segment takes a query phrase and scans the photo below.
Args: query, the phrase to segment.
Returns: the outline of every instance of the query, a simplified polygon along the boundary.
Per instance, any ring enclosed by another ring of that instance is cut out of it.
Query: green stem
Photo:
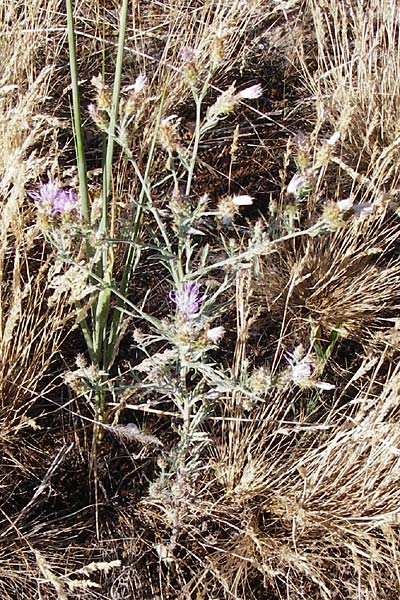
[[[71,78],[73,107],[73,121],[75,140],[80,193],[82,213],[84,219],[87,224],[90,220],[90,215],[88,193],[86,164],[83,140],[80,105],[78,77],[76,53],[75,34],[73,12],[72,0],[66,0],[69,54],[69,58]]]
[[[191,189],[192,181],[194,173],[199,146],[201,134],[200,130],[201,124],[201,116],[202,96],[200,96],[195,98],[196,108],[196,117],[195,136],[193,146],[192,154],[190,162],[186,187],[185,194],[189,196]]]
[[[144,204],[146,199],[151,204],[150,177],[150,173],[157,140],[158,131],[161,120],[165,97],[167,88],[166,84],[160,101],[155,128],[148,154],[145,172],[142,178],[138,169],[135,168],[141,182],[141,190],[138,201],[136,213],[130,238],[131,244],[129,247],[117,298],[117,302],[114,311],[112,322],[108,339],[107,355],[104,361],[106,370],[110,367],[115,346],[119,333],[122,316],[121,308],[125,305],[125,299],[135,259],[136,248],[134,243],[139,235]],[[136,163],[132,161],[136,168]]]
[[[92,334],[88,322],[86,318],[81,320],[80,325],[85,341],[89,354],[91,362],[96,365],[96,358],[94,350]],[[80,302],[76,302],[75,304],[78,311],[81,310],[81,306]]]
[[[122,75],[124,48],[129,0],[123,0],[121,11],[117,56],[114,77],[112,98],[106,148],[103,163],[102,196],[102,215],[99,229],[105,236],[108,232],[108,215],[114,150],[115,136],[119,111],[120,93]],[[110,310],[110,293],[109,288],[101,291],[98,297],[94,320],[94,351],[98,362],[106,372],[109,365],[107,358],[110,354],[106,336],[107,326]],[[99,273],[107,286],[111,283],[113,266],[108,247],[105,245],[102,254],[101,263],[98,267]]]
[[[189,166],[187,183],[185,192],[186,196],[189,196],[191,189],[194,172],[196,164],[199,146],[202,133],[201,128],[201,113],[202,103],[207,93],[211,79],[215,71],[210,71],[207,76],[199,93],[192,86],[192,93],[195,101],[196,109],[195,134],[192,153]]]
[[[107,145],[105,160],[103,167],[102,211],[102,218],[100,227],[100,231],[107,232],[108,203],[111,181],[115,134],[118,116],[123,61],[124,51],[124,45],[126,32],[128,7],[129,1],[123,0],[121,11],[121,15],[119,27],[118,49],[115,69],[112,100],[110,115],[110,121],[108,130]]]

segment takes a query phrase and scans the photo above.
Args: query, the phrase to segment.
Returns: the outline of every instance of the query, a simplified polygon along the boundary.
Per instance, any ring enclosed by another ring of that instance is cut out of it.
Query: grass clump
[[[2,6],[1,59],[9,65],[0,82],[1,138],[0,327],[1,511],[1,596],[52,599],[248,598],[395,599],[399,594],[398,427],[399,233],[396,88],[398,80],[396,3],[366,2],[205,2],[67,3],[67,15],[58,4],[37,2],[29,8],[13,1]]]

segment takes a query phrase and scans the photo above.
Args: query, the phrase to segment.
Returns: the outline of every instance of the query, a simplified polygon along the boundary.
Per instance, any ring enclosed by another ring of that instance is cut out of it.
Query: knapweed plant
[[[171,527],[170,550],[174,548],[182,526],[191,512],[202,448],[210,441],[204,424],[215,408],[221,389],[230,389],[229,374],[209,356],[210,351],[216,348],[225,335],[224,326],[211,324],[219,315],[200,281],[187,281],[181,287],[170,291],[171,315],[163,319],[157,328],[158,342],[164,342],[164,349],[157,352],[154,348],[154,336],[139,334],[135,340],[147,357],[132,370],[132,377],[135,382],[131,387],[138,389],[143,399],[148,399],[151,404],[172,406],[176,417],[173,428],[177,437],[177,442],[169,451],[160,453],[158,464],[160,471],[159,477],[151,484],[148,502],[157,505]]]
[[[90,115],[104,135],[100,216],[90,197],[82,129],[82,111],[78,79],[73,1],[67,0],[68,35],[72,89],[72,112],[79,185],[79,195],[51,176],[29,195],[36,201],[40,225],[57,252],[56,277],[61,285],[61,262],[69,266],[62,283],[77,307],[78,318],[85,340],[91,365],[98,375],[93,390],[95,409],[95,429],[99,428],[105,417],[109,374],[116,357],[123,328],[123,316],[129,306],[135,315],[145,319],[154,327],[155,320],[127,301],[127,290],[144,245],[138,243],[143,214],[151,215],[158,228],[151,228],[152,244],[157,246],[161,263],[167,267],[174,291],[170,298],[176,305],[181,325],[191,330],[185,334],[193,339],[196,320],[192,319],[193,306],[201,304],[198,288],[200,278],[215,267],[207,265],[208,249],[206,245],[201,253],[193,238],[198,232],[196,225],[205,214],[218,214],[208,210],[208,197],[203,195],[195,209],[190,205],[200,140],[205,134],[239,106],[241,101],[260,97],[262,90],[257,84],[239,92],[232,85],[204,112],[203,105],[213,77],[222,58],[223,47],[222,38],[217,35],[206,72],[198,68],[195,50],[183,48],[182,55],[183,71],[195,103],[196,123],[192,141],[185,146],[179,141],[177,133],[178,119],[176,115],[163,115],[163,94],[159,99],[158,118],[154,125],[153,135],[148,145],[146,169],[142,172],[129,145],[129,124],[148,82],[145,74],[139,74],[133,84],[127,88],[128,95],[121,97],[121,85],[128,0],[122,2],[116,63],[112,92],[100,76],[93,77],[97,101],[89,109]],[[135,171],[140,184],[129,231],[124,240],[117,239],[114,223],[111,217],[111,189],[114,149],[118,143]],[[170,202],[173,224],[171,232],[164,222],[159,209],[154,203],[152,191],[157,182],[151,182],[150,175],[157,143],[167,154],[167,175],[163,183],[171,182]],[[115,271],[115,251],[122,246],[126,249],[122,274]],[[211,343],[221,336],[217,327],[204,339]],[[237,212],[240,201],[228,200],[231,216]],[[207,302],[215,302],[218,293],[213,292]],[[236,262],[236,258],[229,257],[227,264]],[[226,288],[226,276],[219,292]],[[186,403],[184,413],[189,413]]]
[[[90,197],[83,144],[72,1],[67,2],[73,103],[72,107],[79,180],[79,196],[51,177],[31,194],[36,202],[43,230],[57,251],[59,261],[55,275],[62,289],[67,289],[77,308],[78,319],[86,342],[90,365],[79,359],[78,370],[85,381],[85,393],[94,403],[95,441],[110,425],[107,421],[107,394],[124,389],[118,380],[111,383],[110,371],[116,358],[126,315],[131,322],[140,319],[149,331],[135,333],[135,342],[146,358],[131,371],[133,387],[172,404],[178,423],[175,427],[178,441],[168,456],[163,457],[160,479],[153,485],[151,495],[160,506],[167,506],[173,531],[171,542],[174,546],[181,522],[188,510],[187,500],[193,490],[193,477],[201,450],[208,439],[204,423],[221,394],[231,393],[243,384],[232,380],[232,373],[212,360],[210,353],[224,337],[224,326],[218,321],[233,289],[237,272],[244,267],[258,269],[258,259],[274,252],[280,243],[304,235],[316,235],[330,229],[323,218],[304,230],[292,228],[276,239],[271,228],[258,222],[244,243],[233,242],[226,234],[242,206],[250,206],[254,200],[247,194],[225,195],[216,202],[196,189],[196,170],[200,145],[205,136],[245,101],[256,99],[263,93],[258,84],[237,91],[235,83],[219,94],[212,104],[206,104],[212,80],[223,58],[223,37],[217,33],[208,64],[201,67],[195,49],[182,48],[182,72],[194,102],[195,120],[192,139],[184,142],[180,135],[178,114],[163,114],[168,96],[168,84],[154,102],[158,103],[152,135],[147,142],[147,161],[143,171],[130,144],[129,126],[150,83],[145,74],[138,74],[132,85],[121,89],[124,44],[128,1],[122,3],[117,57],[112,92],[100,75],[93,78],[97,101],[88,109],[92,119],[103,133],[105,144],[103,155],[100,211]],[[169,306],[169,317],[146,313],[146,296],[141,307],[132,303],[128,295],[128,287],[142,256],[147,252],[159,265],[162,276],[169,284],[169,295],[164,304]],[[119,144],[139,183],[130,222],[121,240],[112,217],[111,197],[114,145]],[[303,359],[289,358],[290,379],[298,383],[311,379],[311,366]],[[160,180],[152,180],[152,168],[157,148],[166,158],[164,178],[160,181],[166,191],[164,207],[160,206],[159,194]],[[220,243],[217,257],[207,244],[202,244],[204,222],[213,220]],[[242,390],[254,403],[258,395],[251,387]],[[116,269],[116,253],[124,251],[122,268]],[[68,271],[60,275],[60,262],[69,265]],[[68,380],[76,386],[76,377]]]
[[[0,78],[0,223],[1,437],[0,598],[130,599],[165,598],[314,598],[355,600],[399,598],[400,500],[399,349],[400,121],[397,98],[400,85],[398,1],[292,0],[288,2],[225,0],[82,2],[0,2],[2,74]]]

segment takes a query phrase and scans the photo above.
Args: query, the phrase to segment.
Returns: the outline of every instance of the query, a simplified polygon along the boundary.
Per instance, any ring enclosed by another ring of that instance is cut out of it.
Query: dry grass
[[[353,218],[328,235],[287,242],[261,264],[259,277],[244,265],[236,274],[236,299],[224,316],[228,334],[218,357],[241,382],[256,367],[277,374],[283,369],[284,353],[301,344],[312,351],[316,336],[327,337],[337,327],[341,334],[321,376],[337,386],[327,392],[287,384],[263,392],[252,404],[241,387],[222,394],[206,428],[211,439],[191,480],[192,490],[175,510],[172,498],[154,491],[160,468],[160,447],[108,434],[98,452],[97,524],[90,467],[90,408],[62,384],[60,375],[85,345],[68,337],[74,318],[64,296],[52,303],[52,254],[42,239],[27,192],[47,171],[74,181],[73,141],[70,124],[65,19],[60,3],[38,0],[30,4],[9,0],[0,6],[0,58],[6,67],[0,79],[0,450],[0,594],[2,598],[146,600],[164,598],[394,600],[400,596],[399,390],[399,191],[399,3],[380,0],[267,1],[132,2],[127,38],[123,85],[129,85],[140,71],[149,75],[150,91],[131,126],[129,139],[141,166],[162,92],[167,88],[164,113],[183,116],[181,133],[190,137],[193,108],[179,68],[182,46],[197,48],[204,69],[218,32],[223,34],[224,62],[213,83],[215,93],[237,79],[238,86],[263,80],[267,99],[269,74],[278,69],[290,88],[283,101],[243,111],[238,120],[250,127],[251,137],[242,136],[233,161],[230,122],[202,147],[196,190],[209,192],[214,200],[231,185],[259,195],[262,217],[268,220],[264,184],[279,207],[288,202],[284,187],[294,169],[292,135],[301,130],[309,133],[311,162],[333,130],[342,137],[320,170],[300,213],[307,225],[327,204],[350,196],[356,204],[372,204],[373,214]],[[89,79],[101,71],[102,49],[106,47],[106,79],[111,83],[120,3],[84,1],[76,7],[85,126],[91,169],[99,167],[99,138],[85,109],[93,97]],[[146,429],[141,438],[162,440],[166,455],[175,442],[169,412],[150,408],[143,391],[135,390],[136,417]],[[121,218],[138,184],[129,167],[117,156],[113,197]],[[137,274],[135,295],[144,296],[144,279],[150,282],[153,309],[166,304],[152,264]],[[244,246],[258,216],[253,213],[226,235]],[[155,180],[163,173],[165,157],[160,149],[153,168]],[[268,134],[256,118],[270,110]],[[118,410],[127,421],[133,415],[117,397]],[[160,189],[160,203],[170,191]],[[116,366],[124,371],[124,356]]]
[[[345,162],[349,161],[349,166],[370,180],[370,185],[362,192],[368,196],[395,189],[398,185],[399,107],[395,99],[398,93],[398,55],[399,51],[398,38],[397,5],[388,3],[383,0],[372,0],[365,2],[356,0],[349,3],[330,2],[308,2],[308,11],[312,15],[315,40],[315,54],[311,66],[305,54],[300,52],[299,61],[303,68],[306,85],[313,96],[319,114],[321,125],[332,127],[342,133],[342,155]],[[354,181],[354,193],[360,193]]]
[[[369,390],[360,392],[352,404],[364,406],[355,417],[351,417],[352,407],[333,410],[320,425],[299,425],[277,416],[271,408],[260,410],[258,425],[242,425],[236,436],[237,471],[243,471],[235,489],[229,490],[227,496],[220,495],[223,513],[237,516],[236,527],[231,517],[232,533],[228,542],[216,544],[212,558],[238,597],[247,597],[246,582],[254,572],[283,597],[348,598],[352,597],[371,598],[395,597],[398,592],[397,570],[385,571],[388,564],[395,565],[398,559],[398,490],[397,481],[399,465],[396,417],[398,401],[398,374],[395,370],[387,379],[379,396],[368,402],[368,392],[373,397],[374,381],[370,379]],[[219,463],[221,471],[226,452],[222,451]],[[275,405],[282,406],[282,399]]]
[[[279,324],[283,335],[289,344],[302,343],[320,327],[327,337],[335,328],[339,328],[342,337],[357,341],[367,348],[379,344],[397,345],[395,332],[399,305],[399,263],[396,249],[399,233],[398,217],[391,211],[384,211],[365,220],[357,220],[334,234],[321,238],[313,238],[303,243],[286,245],[278,256],[274,255],[265,266],[265,281],[258,290],[257,302],[266,302],[267,318]]]

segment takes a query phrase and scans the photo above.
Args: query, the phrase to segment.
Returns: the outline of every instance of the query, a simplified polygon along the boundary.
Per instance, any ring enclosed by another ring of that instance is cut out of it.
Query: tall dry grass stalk
[[[306,84],[315,100],[315,106],[322,124],[331,126],[342,133],[342,157],[345,163],[368,178],[370,184],[361,192],[369,197],[397,188],[399,179],[398,154],[400,123],[399,105],[396,101],[399,91],[399,37],[398,3],[381,0],[356,1],[349,3],[331,1],[315,2],[311,0],[306,4],[312,19],[315,35],[315,52],[314,61],[310,63],[304,52],[300,57]],[[353,189],[358,192],[357,181],[353,181]]]
[[[42,173],[57,166],[57,133],[60,123],[56,117],[46,111],[45,103],[51,90],[56,70],[55,63],[46,64],[40,58],[54,46],[47,32],[57,3],[47,3],[45,7],[37,2],[22,9],[17,3],[9,2],[2,5],[1,20],[5,25],[1,35],[1,60],[8,70],[3,70],[0,85],[0,119],[1,227],[0,253],[1,275],[1,298],[0,317],[1,339],[1,407],[9,422],[19,421],[18,413],[26,401],[33,403],[37,385],[54,357],[62,331],[63,310],[61,305],[48,307],[47,296],[51,295],[47,276],[49,264],[44,247],[37,230],[32,225],[32,209],[25,192]],[[46,145],[49,154],[39,153],[40,145]]]
[[[43,64],[40,58],[53,47],[47,31],[51,24],[51,15],[56,11],[56,3],[47,3],[45,8],[38,2],[21,10],[17,3],[2,4],[1,19],[6,25],[1,35],[1,61],[9,69],[3,70],[0,86],[0,178],[1,213],[0,264],[1,290],[0,308],[1,360],[0,392],[2,413],[8,422],[19,423],[25,402],[29,405],[34,402],[37,386],[57,352],[59,342],[63,334],[63,308],[61,303],[51,306],[49,300],[52,293],[49,277],[49,259],[38,231],[32,224],[33,209],[26,195],[26,191],[44,171],[56,169],[58,148],[57,133],[61,124],[55,116],[46,111],[45,103],[51,90],[56,70],[55,63]],[[40,154],[39,149],[43,144],[48,152]]]
[[[1,3],[0,12],[1,31],[0,38],[0,59],[3,66],[0,82],[0,364],[0,441],[3,460],[1,494],[2,567],[0,588],[2,597],[11,598],[23,593],[32,598],[38,589],[33,579],[32,558],[23,540],[24,534],[18,535],[12,525],[19,520],[21,506],[19,496],[25,488],[27,496],[24,503],[29,503],[29,492],[32,482],[48,460],[36,439],[27,440],[31,433],[35,436],[43,425],[41,421],[44,399],[55,393],[54,376],[48,368],[60,359],[59,350],[61,341],[65,336],[66,314],[63,299],[52,305],[50,299],[53,293],[51,286],[50,256],[33,221],[33,208],[25,193],[46,171],[56,171],[59,147],[57,135],[62,123],[49,109],[48,100],[52,93],[56,71],[57,43],[49,32],[55,20],[57,2],[33,2],[29,6],[16,2]],[[48,60],[45,55],[52,55],[52,61]]]

